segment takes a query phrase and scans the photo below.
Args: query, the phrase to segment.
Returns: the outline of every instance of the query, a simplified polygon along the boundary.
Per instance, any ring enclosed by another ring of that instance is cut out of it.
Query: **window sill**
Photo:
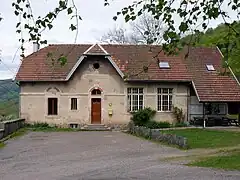
[[[49,118],[59,118],[61,116],[57,115],[47,115],[44,117]]]

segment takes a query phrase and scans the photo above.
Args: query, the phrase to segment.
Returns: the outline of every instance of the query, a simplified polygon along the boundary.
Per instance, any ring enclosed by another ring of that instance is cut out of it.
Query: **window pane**
[[[163,88],[162,91],[162,93],[167,94],[168,93],[168,89],[167,88]]]
[[[162,106],[162,111],[168,111],[168,106]]]
[[[172,109],[172,95],[170,95],[169,98],[169,111],[173,110]]]
[[[71,98],[71,110],[77,110],[77,98]]]
[[[157,110],[160,111],[161,111],[161,95],[158,95],[158,97],[157,104],[158,102],[157,106]]]
[[[161,94],[161,88],[158,88],[158,94]]]
[[[171,87],[169,90],[170,95],[171,94],[172,94],[173,89]]]
[[[139,88],[139,93],[142,94],[143,94],[143,88]]]
[[[138,88],[133,88],[132,91],[132,93],[137,94],[138,94]]]
[[[48,98],[48,115],[57,115],[58,113],[58,102],[57,98]]]
[[[128,95],[128,111],[131,111],[131,103],[132,99],[131,101],[131,95]]]
[[[168,95],[164,95],[162,96],[163,100],[164,101],[168,101]]]
[[[127,93],[130,94],[131,92],[131,88],[127,88]]]

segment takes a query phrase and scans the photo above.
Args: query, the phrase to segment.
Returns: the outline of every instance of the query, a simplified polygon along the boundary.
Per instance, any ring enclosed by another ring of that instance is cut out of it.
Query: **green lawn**
[[[218,168],[230,170],[240,170],[240,150],[236,151],[238,152],[234,152],[228,155],[224,156],[209,157],[205,159],[191,163],[188,165],[192,166],[209,167]]]
[[[174,134],[185,137],[189,140],[188,141],[190,148],[215,148],[224,147],[235,146],[240,145],[240,132],[224,131],[217,130],[199,129],[195,128],[197,129],[186,129],[170,130],[166,130],[162,131],[165,133]]]

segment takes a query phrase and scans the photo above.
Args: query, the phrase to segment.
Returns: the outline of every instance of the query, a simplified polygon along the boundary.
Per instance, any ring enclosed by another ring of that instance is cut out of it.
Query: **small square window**
[[[170,66],[168,62],[159,62],[159,67],[162,68],[170,68]]]
[[[207,64],[206,66],[208,71],[215,71],[215,69],[213,65],[211,64]]]

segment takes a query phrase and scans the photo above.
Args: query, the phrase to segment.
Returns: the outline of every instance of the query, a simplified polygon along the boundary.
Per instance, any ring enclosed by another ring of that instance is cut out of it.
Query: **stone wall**
[[[10,134],[11,134],[24,126],[24,121],[26,120],[22,119],[14,119],[16,120],[12,120],[0,122],[0,139],[1,139],[9,135]]]
[[[151,139],[156,141],[163,142],[173,145],[177,145],[178,147],[186,149],[189,148],[187,140],[187,138],[180,136],[178,136],[174,134],[166,134],[162,133],[159,129],[151,129],[146,127],[142,127],[136,126],[132,123],[129,123],[128,128],[128,132],[137,136],[139,136]]]

